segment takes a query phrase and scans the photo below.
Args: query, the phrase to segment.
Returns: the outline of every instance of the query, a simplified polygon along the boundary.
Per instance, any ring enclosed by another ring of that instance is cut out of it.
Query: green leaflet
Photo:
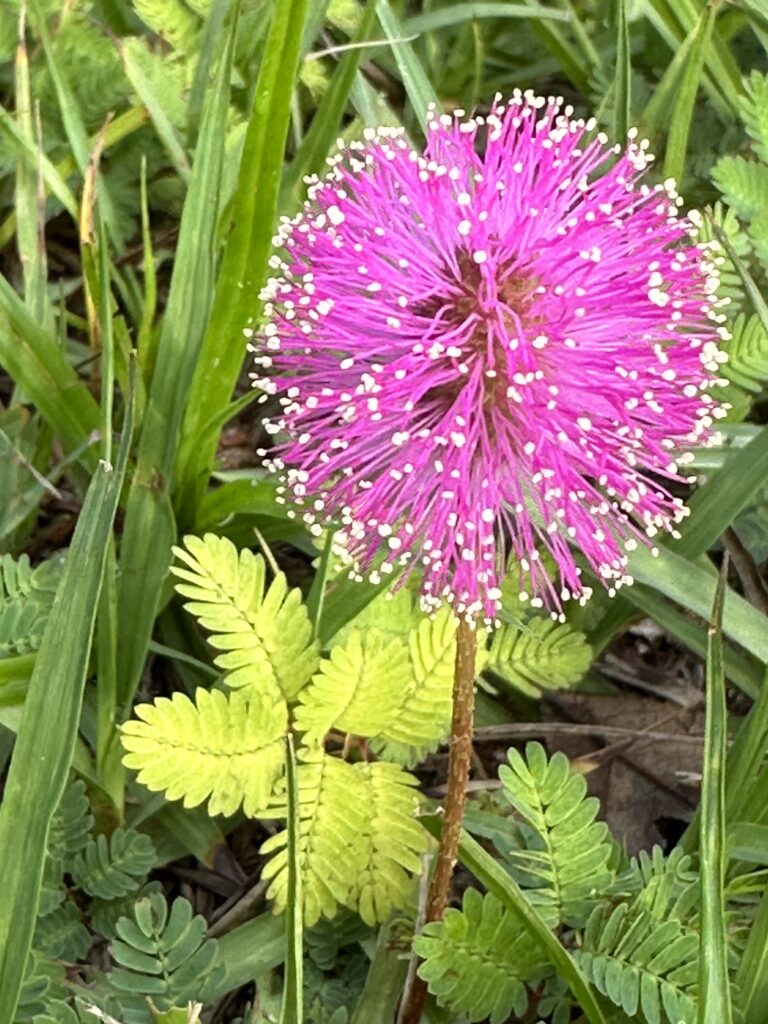
[[[138,705],[137,716],[122,727],[123,744],[127,752],[123,760],[127,767],[137,769],[139,781],[154,791],[163,791],[170,800],[182,798],[185,807],[193,807],[209,799],[209,814],[231,815],[242,805],[247,815],[254,816],[266,806],[270,794],[284,767],[284,737],[287,726],[287,709],[284,702],[250,689],[228,694],[198,688],[194,704],[186,695],[176,692],[172,699],[160,698],[153,704]]]
[[[89,839],[85,847],[75,860],[72,869],[72,875],[77,885],[90,895],[108,900],[122,897],[137,890],[156,861],[155,849],[148,836],[133,829],[126,829],[118,827],[108,839],[104,834]]]
[[[169,909],[164,896],[156,892],[135,903],[132,915],[120,918],[116,927],[119,938],[110,943],[110,952],[117,965],[109,974],[110,987],[118,993],[122,1007],[146,1011],[146,997],[150,996],[159,1010],[167,1010],[198,998],[205,999],[208,987],[216,986],[225,970],[220,961],[216,940],[206,938],[207,924],[201,915],[194,916],[191,904],[184,898],[177,898]]]
[[[246,549],[239,552],[229,540],[208,533],[202,539],[192,536],[184,537],[185,548],[173,548],[185,567],[173,566],[172,571],[184,581],[175,587],[187,600],[185,607],[213,635],[208,639],[212,646],[225,652],[216,657],[215,663],[227,672],[225,683],[232,688],[255,688],[274,699],[293,699],[315,669],[318,660],[317,645],[312,639],[312,627],[298,589],[289,590],[284,574],[279,573],[265,592],[266,565],[263,558]]]
[[[504,795],[524,821],[521,845],[506,852],[509,863],[528,896],[552,927],[563,924],[572,927],[580,926],[615,878],[609,863],[614,849],[605,823],[595,821],[600,806],[597,800],[586,795],[586,783],[583,776],[572,770],[566,757],[558,752],[549,760],[541,744],[528,743],[524,758],[514,748],[508,751],[508,763],[498,769]]]
[[[605,904],[594,911],[586,929],[582,948],[574,953],[576,960],[598,990],[632,1017],[639,1012],[648,1024],[693,1024],[696,1014],[692,993],[698,974],[698,935],[673,916],[665,917],[652,913],[642,905],[642,897],[633,904],[621,903],[613,909]]]
[[[490,1018],[491,1024],[503,1024],[511,1015],[522,1016],[528,1004],[527,984],[547,965],[546,955],[532,940],[522,922],[505,908],[496,897],[490,894],[482,896],[474,889],[465,891],[461,911],[449,908],[442,922],[428,924],[414,942],[414,950],[425,960],[418,971],[440,1003],[474,1021]]]
[[[29,559],[25,554],[16,561],[9,555],[1,555],[0,560],[0,659],[29,653],[38,650],[54,599],[63,563],[60,558],[44,563],[32,570]]]
[[[538,617],[519,625],[505,624],[494,633],[487,666],[502,677],[513,686],[532,697],[539,697],[542,688],[563,688],[574,684],[580,680],[591,664],[592,652],[584,634],[574,629],[569,624]]]
[[[457,620],[448,607],[443,607],[431,618],[424,618],[418,627],[409,631],[408,640],[411,673],[408,685],[403,693],[400,711],[384,731],[373,739],[372,746],[380,756],[410,765],[423,758],[425,753],[435,748],[448,730],[451,715]]]
[[[746,92],[744,96],[739,97],[739,112],[757,155],[760,159],[768,163],[768,76],[754,70],[746,81]]]
[[[742,313],[728,326],[732,337],[723,343],[723,349],[728,353],[728,362],[722,366],[723,376],[732,382],[749,391],[759,394],[768,378],[768,333],[757,314],[747,317]]]
[[[297,729],[305,734],[306,743],[320,742],[330,729],[337,728],[349,734],[368,737],[381,735],[399,714],[410,676],[410,663],[406,643],[399,637],[385,634],[374,627],[363,632],[357,629],[350,632],[345,643],[333,646],[328,659],[321,662],[318,671],[300,694],[295,719]],[[442,711],[435,727],[442,731],[444,725]]]
[[[300,704],[296,713],[296,728],[305,732],[308,743],[318,740],[332,728],[370,739],[375,750],[384,757],[410,765],[436,747],[446,734],[450,721],[457,621],[447,606],[431,618],[414,615],[410,596],[401,590],[391,602],[378,599],[339,634],[341,641],[332,647],[329,659],[323,661],[309,685],[299,693]],[[384,618],[381,628],[371,625],[391,607],[396,612],[392,621]],[[482,654],[478,660],[478,671],[482,662]]]
[[[382,762],[353,765],[317,750],[303,752],[298,774],[300,828],[299,851],[305,919],[306,925],[312,925],[322,916],[333,917],[343,905],[355,910],[369,924],[386,919],[392,907],[402,906],[411,896],[410,874],[420,870],[420,855],[426,850],[427,836],[413,818],[418,798],[413,789],[417,780],[398,766]],[[287,862],[287,832],[283,831],[265,841],[260,852],[273,855],[262,875],[271,881],[269,892],[277,910],[284,909],[288,893]],[[284,818],[288,814],[285,794],[275,796],[266,816]]]

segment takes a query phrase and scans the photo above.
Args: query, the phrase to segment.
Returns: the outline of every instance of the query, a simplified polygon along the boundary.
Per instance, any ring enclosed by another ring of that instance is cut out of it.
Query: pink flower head
[[[422,567],[424,606],[450,600],[459,615],[495,620],[507,554],[515,552],[532,603],[560,611],[562,599],[589,596],[574,557],[575,548],[610,589],[627,582],[625,550],[661,530],[671,531],[687,510],[669,491],[686,447],[705,438],[718,409],[706,391],[717,379],[719,317],[712,296],[718,280],[690,221],[678,216],[674,186],[640,184],[649,157],[643,143],[611,148],[603,134],[588,142],[594,124],[574,119],[560,101],[516,93],[506,105],[498,97],[487,117],[432,116],[424,155],[413,150],[400,129],[373,130],[334,159],[328,177],[313,180],[303,212],[280,227],[273,265],[281,274],[265,288],[267,322],[253,348],[259,370],[254,384],[281,397],[282,411],[267,427],[290,438],[271,452],[268,465],[283,472],[285,488],[314,532],[333,521],[355,568],[375,580],[399,566]],[[539,555],[552,555],[560,579],[551,579]]]

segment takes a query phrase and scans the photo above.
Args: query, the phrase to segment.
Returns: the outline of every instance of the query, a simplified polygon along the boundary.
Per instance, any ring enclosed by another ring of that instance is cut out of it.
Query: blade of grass
[[[304,176],[321,171],[327,156],[338,135],[340,125],[365,47],[360,45],[345,53],[339,62],[328,89],[319,104],[300,147],[283,176],[280,206],[283,210],[287,205],[287,198]],[[368,0],[355,37],[354,43],[362,44],[369,39],[375,21],[377,0]]]
[[[628,130],[630,126],[631,108],[631,58],[629,28],[627,13],[627,0],[618,0],[617,7],[617,31],[615,80],[613,133],[615,141],[622,143],[626,139]]]
[[[590,984],[568,952],[515,882],[495,859],[487,852],[466,831],[462,830],[459,849],[459,861],[478,879],[488,892],[496,896],[501,902],[523,925],[533,941],[548,955],[550,963],[570,988],[586,1020],[593,1024],[607,1024]],[[440,823],[436,817],[422,819],[432,835],[439,836]]]
[[[763,428],[746,446],[730,450],[724,465],[712,473],[702,486],[695,491],[688,503],[691,513],[683,525],[681,539],[671,543],[668,549],[674,554],[690,560],[704,553],[714,544],[740,511],[746,507],[768,476],[768,428]],[[598,652],[610,641],[615,633],[633,614],[636,592],[630,588],[625,597],[617,598],[599,625],[590,635],[590,641]]]
[[[765,753],[768,748],[768,676],[764,675],[762,683],[756,695],[755,702],[734,741],[728,756],[726,783],[726,818],[728,822],[756,820],[765,814],[765,788],[764,783]]]
[[[300,854],[300,813],[296,761],[292,734],[288,732],[286,736],[286,788],[288,803],[287,834],[288,864],[287,907],[285,914],[285,968],[283,994],[280,1018],[280,1024],[303,1024],[303,905]]]
[[[768,891],[764,891],[750,929],[748,938],[735,979],[735,988],[738,993],[739,1007],[742,1013],[744,1024],[765,1024],[765,1009],[768,1004]]]
[[[349,1024],[390,1024],[394,1021],[398,1002],[402,993],[408,970],[408,961],[397,947],[397,937],[395,923],[391,920],[379,930],[375,950],[368,973],[363,991],[352,1013]]]
[[[388,0],[378,0],[377,12],[380,24],[389,42],[402,79],[406,94],[420,126],[424,128],[426,124],[428,109],[431,104],[439,106],[439,100],[431,85],[427,76],[407,37],[404,29],[394,12]]]
[[[100,428],[100,413],[98,405],[65,358],[56,340],[40,325],[6,279],[0,276],[0,362],[33,403],[61,440],[65,450],[72,451],[78,449]],[[81,454],[82,463],[92,469],[97,463],[96,453],[87,447]]]
[[[656,592],[640,583],[635,583],[632,588],[632,605],[652,618],[666,631],[703,659],[707,653],[707,631],[705,626],[696,622],[689,614],[682,612]],[[755,698],[761,691],[765,668],[760,662],[753,658],[726,647],[724,653],[726,677],[750,697]]]
[[[156,131],[173,165],[180,177],[185,183],[189,182],[191,171],[190,165],[181,140],[170,118],[166,112],[157,91],[133,55],[129,39],[127,43],[122,40],[118,41],[118,49],[126,75],[138,98],[147,109]]]
[[[46,631],[35,663],[0,810],[0,856],[4,882],[0,896],[0,1022],[8,1024],[14,1019],[35,923],[51,818],[63,792],[73,755],[106,552],[117,507],[131,443],[132,425],[129,409],[116,468],[102,462],[94,475],[77,525]]]
[[[314,575],[306,603],[307,611],[313,626],[313,633],[315,637],[319,636],[329,572],[332,564],[333,554],[333,531],[329,529],[317,569]]]
[[[138,448],[137,463],[127,502],[120,566],[118,655],[119,701],[125,708],[131,701],[144,662],[175,535],[175,523],[170,497],[170,483],[177,451],[180,428],[209,315],[214,285],[215,237],[218,214],[218,187],[221,176],[228,109],[230,76],[237,21],[236,17],[225,43],[215,81],[207,97],[192,174],[182,214],[177,251],[153,375]]]
[[[219,48],[218,41],[225,30],[226,21],[236,0],[214,0],[210,7],[210,13],[204,25],[199,47],[199,54],[195,68],[194,76],[187,103],[186,130],[186,141],[188,148],[193,146],[198,134],[205,95],[208,90]]]
[[[53,312],[47,291],[47,263],[44,233],[45,194],[38,160],[38,168],[34,170],[22,160],[18,162],[15,177],[15,205],[20,217],[17,244],[24,284],[24,298],[35,319],[49,331],[53,323]],[[42,143],[34,127],[30,87],[28,54],[26,46],[25,19],[26,5],[22,3],[19,16],[19,28],[14,70],[14,85],[17,121],[28,137],[38,136],[38,152],[42,156]]]
[[[711,42],[705,52],[702,86],[713,105],[721,114],[736,116],[739,96],[743,93],[740,71],[730,55],[723,59],[721,54]],[[693,34],[701,14],[701,10],[676,0],[671,4],[666,0],[644,0],[643,12],[674,54],[684,43],[687,37]]]
[[[56,197],[75,222],[77,221],[78,207],[75,197],[67,185],[62,175],[46,156],[40,153],[33,136],[27,134],[5,108],[0,105],[0,135],[9,145],[18,158],[25,163],[35,174],[39,165],[46,185],[51,193]]]
[[[110,122],[105,133],[104,145],[106,149],[132,134],[144,125],[150,116],[143,106],[137,106],[120,115]],[[66,177],[78,168],[71,153],[54,165],[44,159],[40,159],[40,177],[50,189],[50,183],[46,175],[46,167],[52,167],[64,187]],[[12,210],[0,224],[0,249],[10,241],[17,229],[17,212]],[[95,145],[98,132],[88,139],[89,151]],[[69,193],[74,208],[76,209],[76,202],[73,195]],[[3,115],[0,107],[0,121]],[[0,122],[0,131],[3,130]]]
[[[456,26],[467,21],[488,18],[527,18],[545,21],[571,22],[570,13],[533,3],[495,2],[469,2],[461,4],[454,4],[408,18],[401,24],[404,36],[418,35],[438,29]]]
[[[585,95],[590,91],[590,76],[593,69],[589,63],[580,60],[572,43],[558,26],[537,18],[531,22],[531,27],[546,48],[557,61],[562,72],[579,92]]]
[[[722,624],[728,566],[726,556],[719,576],[710,623],[706,675],[706,717],[700,816],[700,858],[701,924],[697,1024],[730,1024],[732,1019],[728,967],[728,945],[724,895],[725,863],[725,768],[727,733],[722,631]]]
[[[146,159],[142,157],[140,192],[141,211],[142,257],[144,288],[141,322],[139,326],[136,343],[138,363],[144,383],[148,385],[153,376],[157,352],[158,333],[154,329],[154,323],[157,306],[157,286],[155,262],[149,219],[146,170]]]
[[[685,159],[696,97],[698,92],[704,67],[705,51],[709,44],[716,15],[716,8],[708,3],[693,31],[694,35],[687,64],[681,80],[674,107],[667,142],[663,168],[664,177],[673,179],[677,182],[681,181],[685,165]]]
[[[638,581],[650,587],[703,618],[707,620],[715,597],[717,581],[714,573],[695,564],[668,549],[662,548],[655,559],[645,547],[639,547],[629,555],[629,573]],[[745,600],[731,590],[727,590],[723,619],[723,632],[762,662],[768,664],[768,632],[766,618]]]
[[[284,961],[285,925],[281,918],[270,912],[266,912],[217,938],[221,959],[228,967],[217,991],[214,987],[211,998],[220,998],[234,989],[252,981],[256,976],[279,966]]]
[[[177,467],[178,486],[175,504],[183,529],[194,521],[197,505],[207,485],[216,450],[218,432],[205,432],[205,424],[227,408],[245,357],[243,330],[260,309],[258,294],[265,276],[276,214],[285,142],[288,130],[291,96],[307,9],[307,0],[286,0],[275,7],[256,86],[240,166],[237,189],[232,208],[232,224],[223,255],[210,322],[196,365],[189,396]]]
[[[31,9],[34,14],[35,28],[42,44],[48,69],[61,115],[65,133],[73,156],[80,174],[84,178],[87,172],[90,156],[94,146],[89,143],[88,135],[75,92],[71,87],[57,61],[55,48],[52,44],[46,17],[42,10],[39,0],[31,0]],[[100,204],[104,221],[109,231],[113,244],[118,251],[122,250],[124,240],[118,227],[113,203],[106,184],[102,181],[100,187]]]

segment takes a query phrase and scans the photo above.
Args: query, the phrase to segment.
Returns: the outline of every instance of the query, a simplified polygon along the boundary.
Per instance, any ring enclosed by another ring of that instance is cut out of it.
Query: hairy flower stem
[[[458,849],[471,762],[473,739],[474,688],[476,653],[476,632],[474,626],[462,617],[459,622],[457,633],[457,647],[454,676],[452,720],[447,787],[444,809],[443,826],[426,911],[426,923],[441,920],[447,906],[454,867],[458,857]],[[418,976],[406,997],[407,1003],[398,1016],[398,1024],[418,1024],[426,995],[426,985]]]

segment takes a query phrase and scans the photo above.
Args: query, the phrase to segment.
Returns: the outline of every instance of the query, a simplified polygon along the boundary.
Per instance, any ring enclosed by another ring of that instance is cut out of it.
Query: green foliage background
[[[709,658],[707,747],[701,812],[676,849],[628,859],[602,822],[582,776],[538,745],[512,751],[467,827],[460,858],[474,880],[443,923],[428,926],[413,942],[430,989],[429,1019],[660,1024],[762,1024],[768,991],[767,814],[764,801],[768,720],[765,694],[768,437],[764,425],[768,360],[768,16],[757,0],[505,0],[495,3],[388,0],[5,0],[0,11],[0,765],[4,786],[0,812],[0,1023],[115,1019],[130,1024],[188,1020],[197,1002],[208,1017],[345,1024],[392,1024],[417,923],[420,882],[435,826],[434,767],[449,730],[456,622],[447,610],[427,620],[407,585],[394,594],[350,581],[276,499],[275,484],[247,453],[228,466],[229,440],[240,431],[253,451],[259,424],[243,372],[245,327],[257,321],[276,217],[296,212],[308,173],[321,173],[335,142],[382,124],[403,124],[417,147],[428,103],[471,110],[517,88],[559,95],[617,140],[635,124],[657,154],[657,178],[677,175],[687,205],[698,210],[700,239],[719,243],[728,416],[717,445],[693,454],[699,480],[680,542],[631,556],[636,585],[613,602],[602,593],[558,623],[518,600],[524,573],[509,565],[500,629],[481,638],[477,669],[480,724],[536,719],[545,689],[606,687],[595,659],[635,615],[652,616],[673,640]],[[215,869],[249,828],[254,870],[234,906],[194,906],[176,871]],[[738,555],[719,624],[708,630],[722,540]],[[723,678],[749,698],[746,718],[724,709]]]

